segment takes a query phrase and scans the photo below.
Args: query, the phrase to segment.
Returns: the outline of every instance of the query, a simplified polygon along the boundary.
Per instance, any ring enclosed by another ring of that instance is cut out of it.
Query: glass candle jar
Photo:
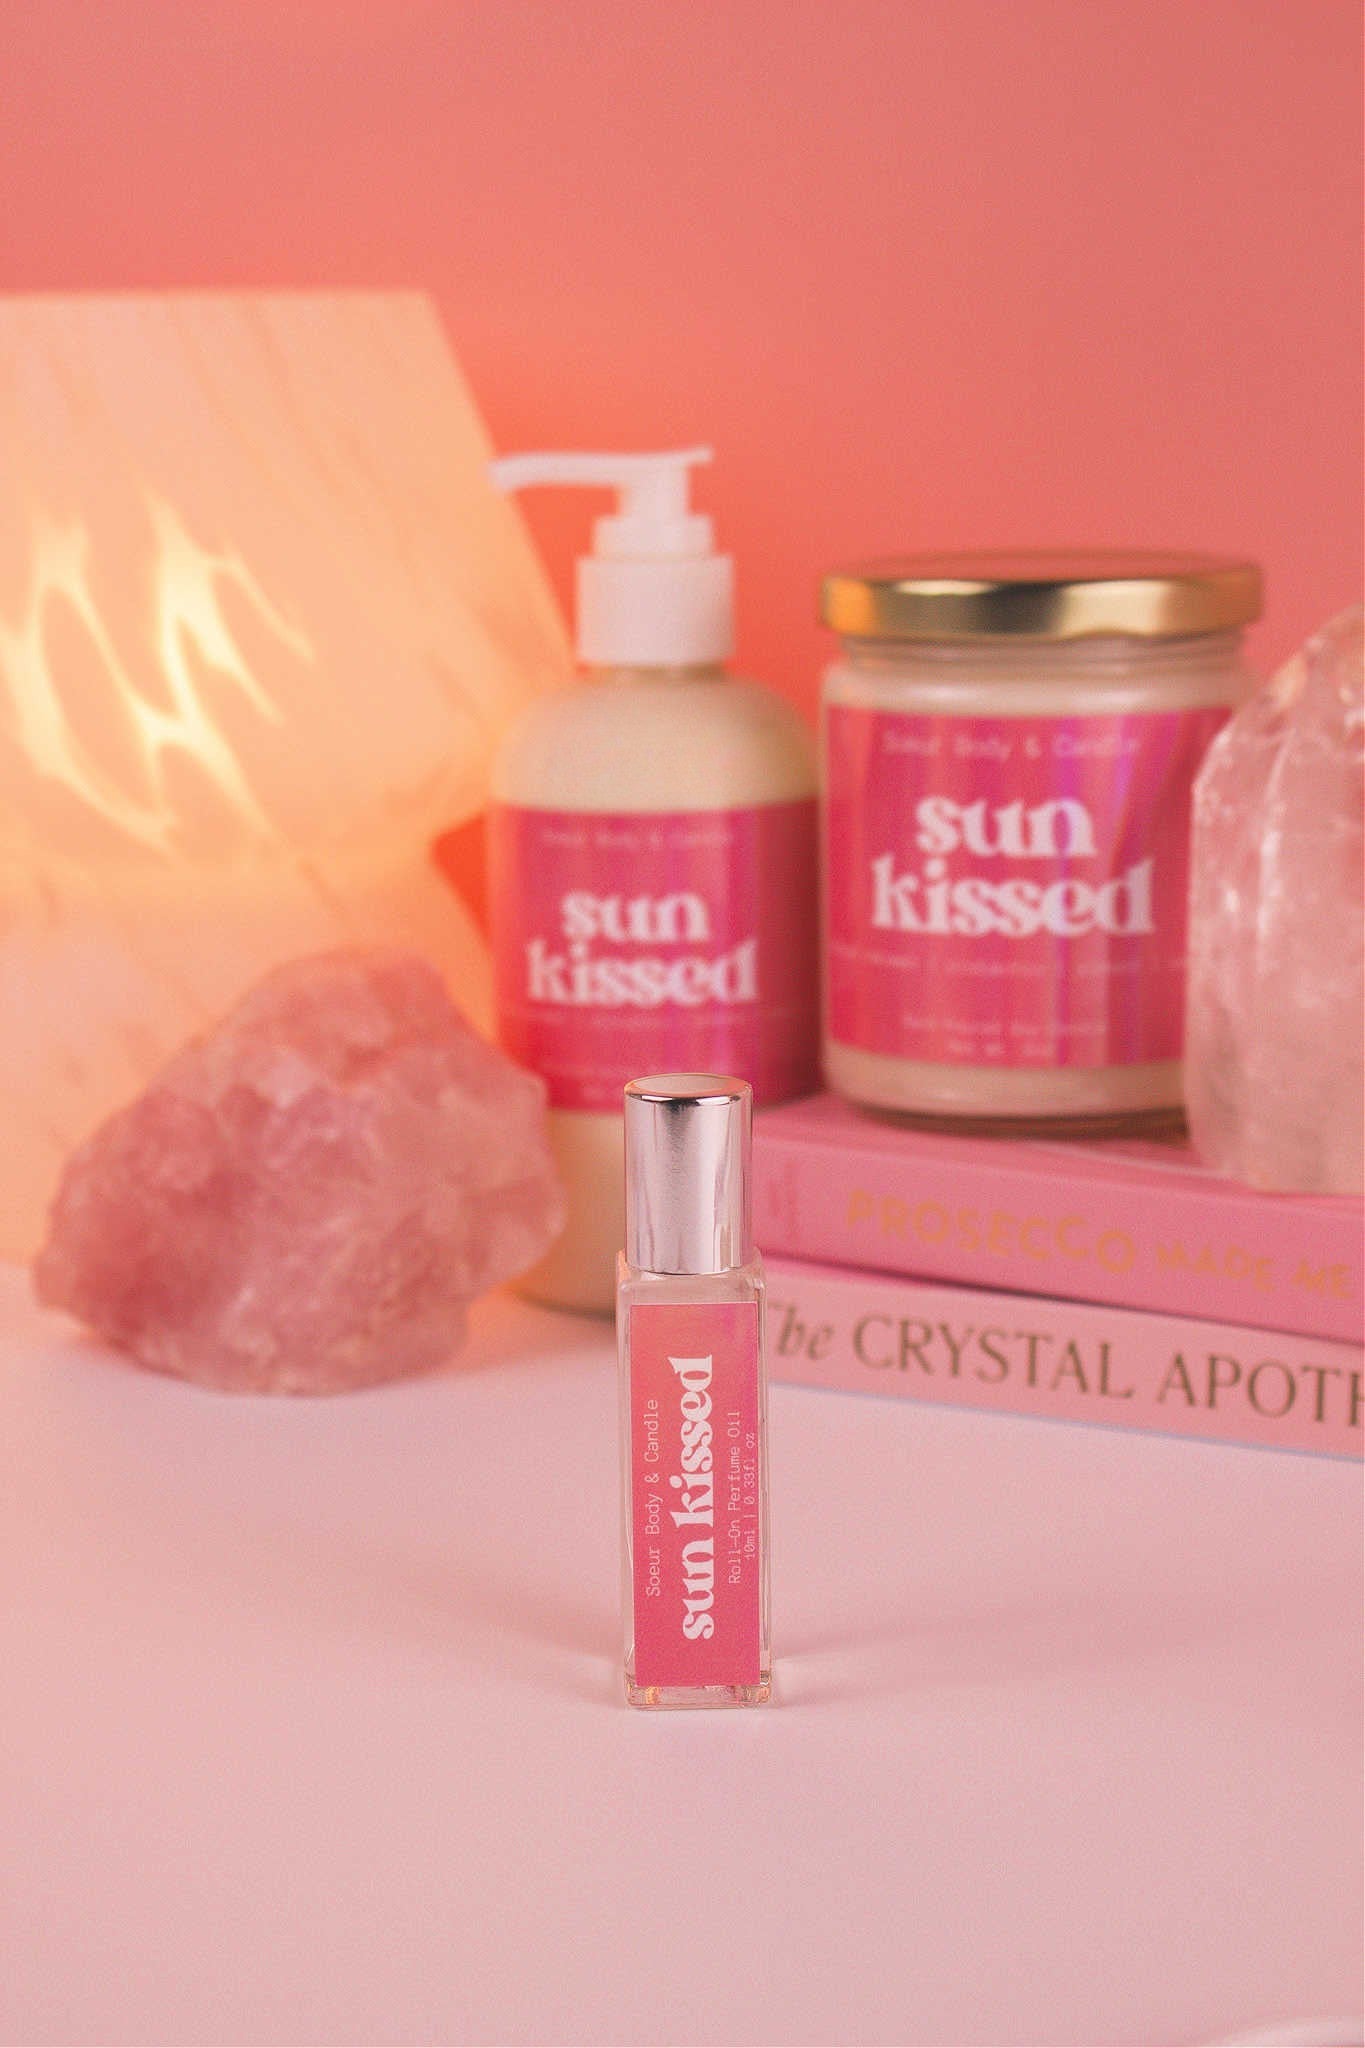
[[[830,1087],[866,1106],[993,1128],[1132,1128],[1171,1121],[1179,1113],[1191,782],[1208,743],[1251,685],[1239,630],[1260,612],[1260,575],[1254,565],[1199,556],[936,556],[833,573],[824,582],[822,615],[844,643],[823,687],[825,1071]]]

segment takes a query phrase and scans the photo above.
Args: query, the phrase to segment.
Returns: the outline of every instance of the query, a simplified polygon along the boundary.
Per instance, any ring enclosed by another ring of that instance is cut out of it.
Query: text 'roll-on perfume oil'
[[[750,1231],[751,1090],[745,1081],[705,1073],[645,1076],[625,1089],[626,1246],[619,1262],[617,1306],[622,1405],[625,1667],[628,1700],[640,1707],[695,1707],[761,1704],[770,1698],[764,1278]]]

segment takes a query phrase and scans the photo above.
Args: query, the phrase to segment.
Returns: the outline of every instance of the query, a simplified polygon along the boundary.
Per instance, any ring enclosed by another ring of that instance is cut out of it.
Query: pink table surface
[[[0,1282],[0,2032],[9,2043],[1182,2043],[1360,2004],[1361,1469],[1343,1463],[776,1388],[771,1422],[779,1704],[747,1715],[636,1715],[622,1705],[618,1673],[615,1387],[607,1329],[498,1299],[483,1307],[464,1363],[427,1382],[320,1403],[218,1398],[137,1373],[38,1314],[14,1272]]]

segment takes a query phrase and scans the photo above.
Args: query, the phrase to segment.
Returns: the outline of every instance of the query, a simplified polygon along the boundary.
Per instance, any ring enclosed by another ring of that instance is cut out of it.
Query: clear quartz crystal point
[[[1358,1193],[1365,1183],[1362,934],[1362,737],[1362,611],[1358,606],[1334,618],[1233,718],[1209,750],[1195,789],[1186,1046],[1186,1098],[1192,1138],[1207,1163],[1256,1187],[1315,1192]]]

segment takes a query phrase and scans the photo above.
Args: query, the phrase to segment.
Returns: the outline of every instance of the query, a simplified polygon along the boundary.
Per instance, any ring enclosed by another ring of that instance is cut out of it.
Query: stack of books
[[[755,1121],[755,1227],[769,1273],[769,1348],[773,1377],[798,1383],[1360,1458],[1362,1442],[1362,1202],[1355,1198],[1260,1193],[1212,1174],[1183,1144],[1156,1140],[1072,1141],[979,1138],[912,1129],[865,1115],[827,1094],[762,1112]]]

